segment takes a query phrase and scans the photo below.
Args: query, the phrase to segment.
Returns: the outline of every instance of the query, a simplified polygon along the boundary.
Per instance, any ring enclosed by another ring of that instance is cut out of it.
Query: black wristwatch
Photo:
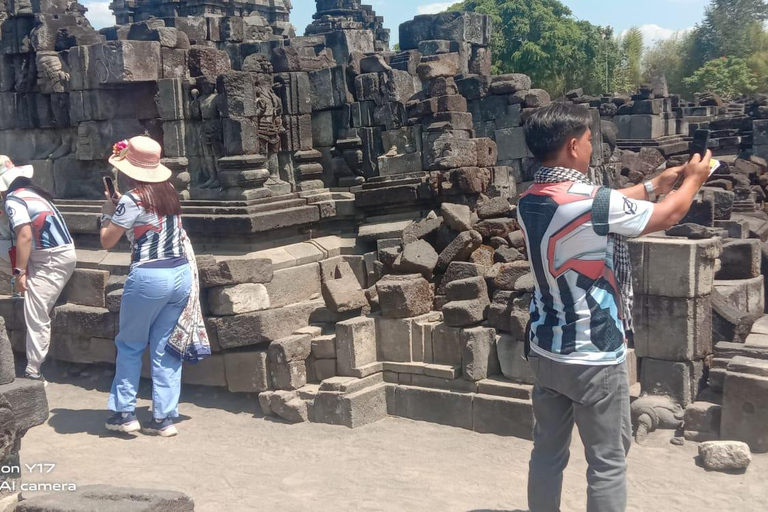
[[[26,270],[25,270],[18,268],[14,268],[13,271],[13,275],[16,276],[21,276],[25,274],[26,274]]]

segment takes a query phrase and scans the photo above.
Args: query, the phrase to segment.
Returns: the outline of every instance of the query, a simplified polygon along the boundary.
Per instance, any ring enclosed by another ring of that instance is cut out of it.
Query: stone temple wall
[[[197,249],[204,311],[215,354],[198,365],[185,365],[182,381],[257,395],[263,412],[291,421],[315,421],[356,427],[392,415],[529,438],[533,422],[531,403],[532,375],[521,356],[533,283],[522,234],[515,220],[515,200],[528,186],[538,165],[525,145],[522,124],[535,110],[554,101],[523,74],[490,75],[490,20],[472,12],[419,16],[400,26],[400,52],[389,51],[389,32],[370,7],[351,0],[317,0],[317,15],[301,37],[288,24],[289,2],[213,2],[209,4],[116,1],[111,5],[121,25],[97,32],[90,27],[79,4],[44,3],[10,9],[2,26],[0,149],[19,163],[34,163],[38,182],[52,190],[78,246],[79,266],[54,313],[51,358],[77,363],[113,365],[121,296],[130,261],[124,245],[112,253],[98,249],[101,176],[113,172],[105,161],[115,140],[145,133],[161,141],[185,210],[184,224]],[[764,400],[764,392],[745,394],[743,386],[763,387],[765,378],[738,357],[766,359],[760,324],[765,305],[763,263],[768,230],[763,206],[768,166],[760,156],[763,105],[726,104],[710,95],[685,103],[660,82],[644,86],[633,96],[588,96],[578,89],[554,100],[588,105],[593,115],[593,179],[619,187],[651,178],[685,154],[694,129],[714,129],[712,144],[725,163],[696,201],[683,226],[633,243],[638,333],[628,359],[633,396],[650,395],[636,401],[638,424],[660,427],[657,411],[670,410],[690,427],[691,439],[720,436],[720,412]],[[24,352],[24,322],[20,301],[3,296],[0,309],[15,350]],[[760,449],[766,425],[759,414],[739,420],[741,436]],[[0,275],[0,293],[9,293],[9,279]]]

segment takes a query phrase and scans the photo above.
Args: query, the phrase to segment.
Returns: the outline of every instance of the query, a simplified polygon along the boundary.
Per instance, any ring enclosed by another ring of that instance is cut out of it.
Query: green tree
[[[583,87],[590,93],[599,93],[604,89],[605,73],[596,69],[604,65],[606,55],[611,64],[610,49],[606,49],[605,29],[574,18],[569,8],[557,0],[466,0],[448,9],[454,11],[471,11],[489,15],[493,23],[492,49],[494,73],[517,72],[529,74],[537,87],[544,88],[556,96],[571,88]]]
[[[732,56],[746,58],[751,55],[756,33],[764,31],[762,26],[768,19],[768,3],[764,0],[713,0],[706,10],[704,19],[701,24],[696,27],[694,36],[696,43],[691,56],[691,63],[697,67],[702,65],[706,62],[724,56]]]
[[[643,35],[639,28],[633,26],[625,33],[621,39],[621,46],[624,56],[624,64],[630,85],[635,86],[639,85],[641,78],[641,64],[643,53]]]
[[[748,66],[746,60],[735,57],[729,56],[711,60],[706,63],[691,76],[682,81],[694,90],[704,92],[714,92],[724,97],[729,98],[742,94],[754,92],[758,84],[757,78],[754,73]]]

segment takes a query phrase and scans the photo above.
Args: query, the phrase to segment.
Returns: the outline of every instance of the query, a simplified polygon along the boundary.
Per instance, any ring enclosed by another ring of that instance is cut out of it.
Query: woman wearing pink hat
[[[183,342],[195,336],[206,338],[199,309],[196,266],[193,253],[184,233],[181,221],[181,206],[176,192],[170,182],[171,171],[160,163],[161,146],[144,135],[116,144],[109,162],[128,179],[132,190],[123,195],[108,199],[103,207],[101,242],[105,249],[113,248],[125,233],[132,245],[132,265],[122,296],[119,331],[115,341],[117,348],[116,373],[107,405],[115,414],[106,421],[106,428],[113,431],[136,432],[142,428],[134,413],[144,351],[149,344],[153,392],[153,419],[143,430],[167,437],[178,434],[172,419],[177,417],[181,383],[182,359],[195,361],[210,353],[209,347],[203,346],[190,356]]]
[[[27,331],[26,338],[27,364],[24,377],[45,382],[40,370],[49,350],[51,334],[51,323],[50,312],[73,273],[76,265],[76,254],[72,238],[62,216],[53,204],[51,196],[46,190],[32,184],[33,169],[31,165],[15,166],[7,156],[0,154],[0,191],[5,199],[5,211],[16,235],[16,262],[12,272],[16,276],[17,290],[25,292],[24,311]]]

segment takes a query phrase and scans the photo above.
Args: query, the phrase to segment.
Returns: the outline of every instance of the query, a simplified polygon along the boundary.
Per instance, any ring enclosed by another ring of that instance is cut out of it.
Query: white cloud
[[[109,7],[110,2],[96,1],[86,1],[82,4],[89,9],[86,16],[93,26],[98,29],[115,25],[115,19]]]
[[[643,35],[643,42],[645,46],[649,46],[658,41],[670,38],[676,34],[679,35],[683,35],[693,29],[692,27],[679,30],[665,28],[655,24],[646,24],[638,27]],[[621,33],[622,38],[626,34],[628,30],[626,30]]]
[[[436,14],[442,12],[446,10],[456,2],[440,2],[428,4],[417,6],[417,13],[421,15],[422,14]]]

